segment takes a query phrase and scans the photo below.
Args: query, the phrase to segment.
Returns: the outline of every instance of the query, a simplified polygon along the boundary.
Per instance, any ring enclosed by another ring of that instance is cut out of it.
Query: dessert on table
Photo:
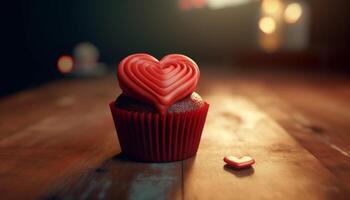
[[[179,54],[171,54],[166,56],[159,60],[148,54],[139,53],[128,56],[121,61],[118,67],[117,74],[119,85],[122,91],[115,101],[110,103],[110,107],[114,121],[119,141],[123,155],[133,160],[139,161],[158,162],[167,162],[181,160],[194,156],[198,149],[209,106],[195,90],[200,76],[200,72],[196,63],[187,56]]]

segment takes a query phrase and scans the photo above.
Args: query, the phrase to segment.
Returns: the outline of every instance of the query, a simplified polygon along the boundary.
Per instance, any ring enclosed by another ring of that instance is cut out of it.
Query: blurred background
[[[1,67],[1,87],[0,96],[10,95],[18,91],[54,80],[63,78],[99,76],[115,70],[116,63],[129,54],[139,52],[146,52],[160,58],[169,53],[180,53],[188,55],[198,62],[202,69],[227,66],[235,70],[258,70],[266,72],[281,71],[296,71],[302,73],[320,73],[328,75],[337,74],[348,76],[350,72],[350,52],[349,47],[350,23],[348,17],[349,2],[345,0],[212,0],[150,0],[146,1],[134,0],[125,1],[107,0],[103,1],[73,0],[48,1],[42,0],[16,0],[2,5],[1,30],[3,48]]]

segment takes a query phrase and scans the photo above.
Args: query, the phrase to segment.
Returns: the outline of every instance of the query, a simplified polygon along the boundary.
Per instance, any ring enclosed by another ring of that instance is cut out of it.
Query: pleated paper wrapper
[[[180,112],[175,112],[162,114],[158,113],[145,113],[133,112],[118,108],[115,107],[115,102],[111,102],[110,107],[114,121],[119,141],[123,155],[130,159],[137,161],[152,162],[168,162],[182,160],[194,156],[197,152],[206,118],[209,107],[209,104],[205,103],[202,107],[194,111]]]

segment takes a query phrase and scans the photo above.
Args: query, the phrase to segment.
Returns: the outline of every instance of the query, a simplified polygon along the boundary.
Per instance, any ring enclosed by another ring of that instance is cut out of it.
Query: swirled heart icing
[[[124,94],[130,97],[150,103],[162,113],[166,112],[168,107],[177,101],[191,94],[196,88],[200,73],[197,64],[187,56],[179,54],[170,54],[164,57],[159,61],[151,55],[139,53],[141,54],[133,54],[123,59],[119,64],[117,74],[120,86]]]

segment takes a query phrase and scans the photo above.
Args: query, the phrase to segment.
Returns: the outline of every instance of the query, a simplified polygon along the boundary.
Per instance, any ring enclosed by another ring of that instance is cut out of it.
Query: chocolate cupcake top
[[[128,105],[127,101],[136,103],[132,105],[141,105],[141,108],[152,112],[157,111],[161,113],[170,112],[177,110],[180,110],[174,108],[184,108],[189,105],[198,105],[189,103],[192,102],[196,102],[196,98],[202,100],[198,94],[194,93],[200,74],[197,64],[191,59],[186,56],[179,54],[171,54],[166,56],[159,61],[155,58],[147,54],[133,54],[122,60],[119,65],[117,74],[120,86],[123,92],[116,104]]]
[[[147,103],[138,100],[127,96],[123,94],[117,98],[115,102],[115,107],[134,112],[150,112],[155,113],[159,111],[154,107]],[[177,112],[184,112],[196,110],[200,108],[204,105],[204,102],[200,96],[195,92],[192,93],[192,94],[176,102],[170,106],[167,110],[168,113]]]

